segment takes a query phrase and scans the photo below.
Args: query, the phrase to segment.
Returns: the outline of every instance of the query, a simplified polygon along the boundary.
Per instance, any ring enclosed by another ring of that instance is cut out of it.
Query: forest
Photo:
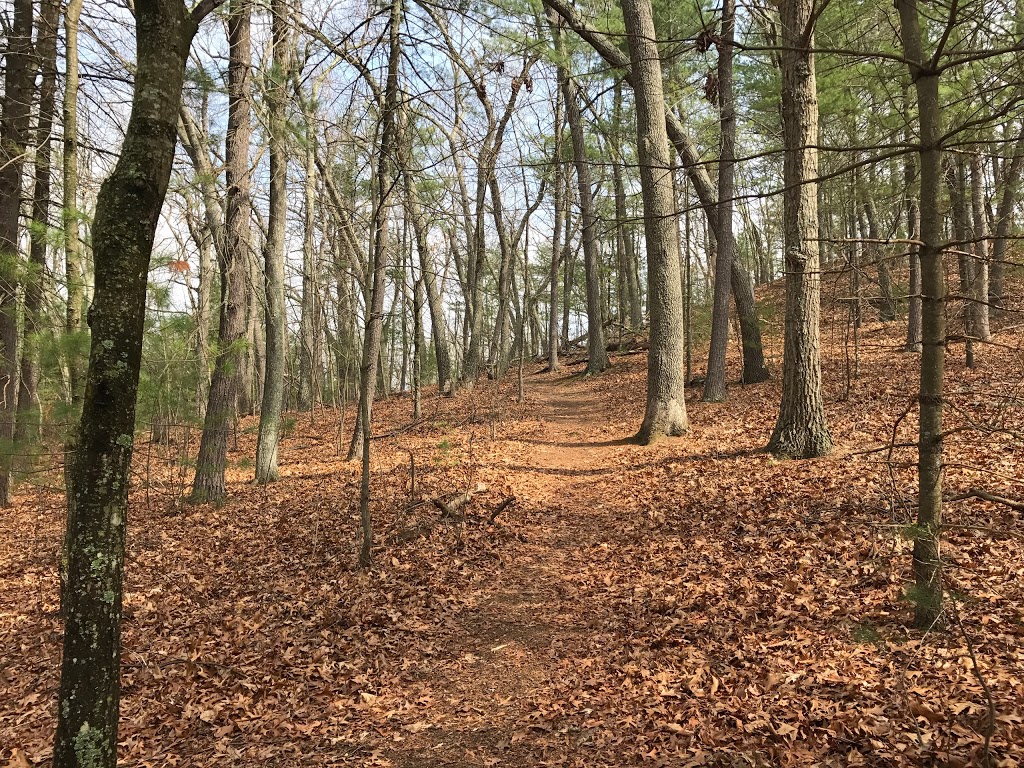
[[[934,766],[1000,768],[1024,765],[1024,225],[1024,8],[1018,0],[340,0],[4,0],[0,16],[0,764],[12,768],[150,766]]]

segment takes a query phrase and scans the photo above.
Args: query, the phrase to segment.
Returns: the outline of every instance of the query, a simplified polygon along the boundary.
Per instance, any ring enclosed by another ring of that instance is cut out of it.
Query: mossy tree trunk
[[[53,765],[57,768],[113,768],[116,764],[123,570],[128,491],[135,425],[136,400],[142,352],[148,273],[154,237],[171,173],[186,59],[199,20],[217,4],[204,2],[191,15],[180,0],[138,0],[135,6],[137,54],[133,104],[119,160],[99,192],[92,232],[96,288],[88,317],[92,339],[78,443],[70,473],[65,555],[68,578],[64,605],[65,627]]]

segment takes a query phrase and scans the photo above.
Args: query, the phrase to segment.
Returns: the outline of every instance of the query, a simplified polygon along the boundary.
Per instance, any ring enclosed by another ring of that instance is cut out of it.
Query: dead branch
[[[1016,511],[1024,511],[1024,502],[996,495],[977,488],[969,488],[966,492],[946,499],[945,502],[952,502],[964,500],[970,498],[975,498],[1006,506]]]
[[[514,503],[516,502],[516,496],[510,496],[504,500],[493,510],[488,519],[487,524],[492,525],[494,524],[499,514]]]
[[[474,495],[485,492],[487,488],[486,484],[481,483],[477,483],[476,487],[468,489],[462,494],[454,498],[447,501],[440,497],[432,498],[430,502],[442,512],[442,518],[455,517],[458,510],[462,507],[469,503]]]

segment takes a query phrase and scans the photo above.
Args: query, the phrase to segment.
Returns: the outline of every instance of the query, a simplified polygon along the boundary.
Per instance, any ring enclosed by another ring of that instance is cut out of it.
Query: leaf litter
[[[155,447],[137,445],[125,594],[121,763],[125,766],[867,766],[980,764],[990,710],[980,674],[993,698],[992,760],[999,767],[1024,764],[1024,676],[1021,523],[1017,513],[976,498],[948,504],[945,555],[957,614],[965,630],[923,633],[908,629],[909,541],[900,533],[913,517],[913,448],[883,446],[915,441],[915,358],[896,353],[897,332],[877,324],[865,327],[859,379],[845,392],[844,350],[829,346],[825,358],[826,403],[837,450],[823,460],[777,461],[762,452],[779,397],[778,381],[731,389],[727,404],[690,403],[691,435],[644,448],[628,442],[643,414],[644,356],[613,356],[614,369],[594,379],[528,370],[525,403],[516,404],[515,376],[451,398],[427,397],[424,419],[410,426],[410,399],[393,396],[377,406],[372,478],[377,547],[372,571],[355,570],[359,468],[338,458],[341,417],[335,410],[298,415],[282,447],[281,481],[264,489],[250,484],[254,426],[244,421],[231,457],[230,498],[222,507],[180,504],[180,466],[146,464]],[[0,515],[0,766],[45,766],[50,757],[60,645],[56,567],[63,517],[61,496],[38,489]],[[979,485],[1004,497],[1023,498],[1018,340],[1010,334],[970,372],[951,360],[947,487],[951,495]],[[443,520],[429,499],[451,497],[485,485],[457,514]],[[416,461],[416,488],[411,488],[410,452]]]

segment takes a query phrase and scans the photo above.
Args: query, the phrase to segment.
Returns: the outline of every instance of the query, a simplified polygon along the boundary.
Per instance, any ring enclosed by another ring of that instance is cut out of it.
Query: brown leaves
[[[644,357],[619,357],[610,373],[583,382],[550,376],[527,377],[527,404],[516,406],[513,384],[484,385],[471,395],[425,401],[429,419],[374,444],[373,507],[380,545],[372,571],[355,572],[357,467],[336,458],[337,416],[322,417],[282,443],[282,482],[263,489],[247,484],[252,471],[238,469],[226,506],[192,508],[145,502],[171,493],[173,477],[153,477],[133,495],[126,597],[121,763],[126,766],[382,766],[865,765],[978,764],[988,708],[965,644],[956,634],[911,635],[904,626],[908,542],[899,537],[913,476],[853,452],[889,439],[894,417],[905,408],[911,362],[881,346],[862,356],[862,378],[847,402],[831,392],[829,416],[840,447],[835,456],[812,462],[777,462],[762,453],[778,397],[778,382],[732,390],[727,405],[691,404],[692,435],[647,449],[627,443],[642,414]],[[24,768],[48,760],[59,654],[55,565],[60,539],[60,498],[41,495],[0,514],[0,530],[22,532],[0,542],[0,764]],[[995,763],[1024,762],[1024,654],[1019,520],[981,499],[966,499],[949,509],[951,527],[946,551],[983,674],[996,699]],[[952,433],[949,483],[959,489],[985,485],[972,474],[989,460],[1007,478],[1021,477],[1020,458],[998,434],[979,444]],[[378,404],[381,434],[408,423],[409,401],[398,398]],[[446,519],[426,500],[449,497],[486,484]],[[236,462],[253,451],[253,435],[243,430]],[[991,487],[1018,498],[1020,482],[1010,479]],[[416,456],[416,494],[410,495],[408,451]],[[396,533],[423,524],[424,534],[402,541]],[[490,526],[485,524],[502,499],[514,498]],[[896,440],[913,436],[909,419]]]

